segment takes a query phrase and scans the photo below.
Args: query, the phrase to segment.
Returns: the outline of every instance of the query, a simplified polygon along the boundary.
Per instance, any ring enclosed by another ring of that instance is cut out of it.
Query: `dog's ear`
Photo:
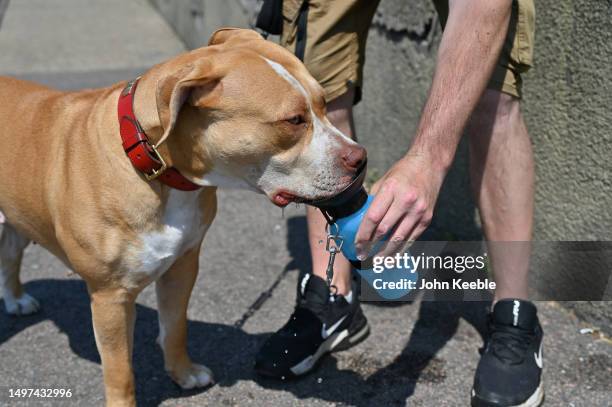
[[[214,32],[211,37],[209,41],[208,45],[218,45],[223,44],[229,41],[245,41],[260,40],[264,40],[262,36],[254,30],[237,28],[221,28]]]
[[[165,76],[158,81],[156,95],[157,112],[163,129],[162,137],[157,141],[156,145],[163,143],[171,133],[175,126],[180,110],[186,102],[201,108],[211,106],[221,93],[222,89],[220,66],[213,62],[214,58],[203,58],[194,63],[186,64],[174,72]],[[235,28],[223,28],[216,31],[209,40],[209,45],[216,45],[234,42],[243,42],[263,39],[258,33],[252,30]]]
[[[180,111],[186,102],[199,107],[208,107],[219,97],[222,87],[220,73],[215,70],[212,61],[206,60],[184,66],[176,72],[161,79],[158,83],[156,94],[157,111],[164,133],[155,145],[159,145],[165,141],[171,133],[175,126]]]

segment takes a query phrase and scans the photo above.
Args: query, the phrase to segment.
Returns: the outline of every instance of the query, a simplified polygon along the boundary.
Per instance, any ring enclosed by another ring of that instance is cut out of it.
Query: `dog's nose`
[[[360,168],[366,159],[367,154],[365,148],[361,146],[357,145],[358,146],[349,146],[343,149],[341,154],[341,158],[343,166],[347,169],[351,171],[355,171]]]

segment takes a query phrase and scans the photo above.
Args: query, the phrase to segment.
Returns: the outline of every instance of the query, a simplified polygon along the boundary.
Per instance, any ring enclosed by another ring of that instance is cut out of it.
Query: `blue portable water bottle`
[[[365,176],[365,168],[349,186],[334,198],[319,202],[315,205],[322,211],[330,223],[331,232],[340,236],[342,240],[341,251],[364,280],[371,285],[382,298],[389,300],[394,300],[405,296],[412,290],[418,279],[417,272],[409,267],[400,267],[394,266],[378,272],[374,270],[373,257],[380,249],[388,237],[384,238],[376,246],[371,249],[369,256],[366,260],[360,261],[357,257],[354,243],[356,235],[362,220],[373,200],[374,196],[368,194],[361,185]]]

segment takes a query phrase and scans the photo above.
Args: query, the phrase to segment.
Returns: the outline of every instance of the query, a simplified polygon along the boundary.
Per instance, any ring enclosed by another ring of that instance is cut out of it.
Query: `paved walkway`
[[[364,309],[373,329],[370,338],[358,347],[326,359],[317,372],[298,381],[281,383],[256,377],[251,370],[255,352],[267,335],[285,322],[293,307],[297,274],[309,268],[303,208],[289,208],[283,213],[256,194],[221,190],[218,216],[208,235],[201,258],[201,274],[192,296],[190,310],[190,350],[195,360],[208,365],[214,370],[219,384],[207,390],[186,392],[177,388],[164,373],[160,351],[155,344],[157,329],[154,293],[149,287],[139,299],[134,355],[138,397],[141,406],[244,406],[346,405],[365,406],[451,406],[466,405],[481,342],[479,331],[483,329],[484,308],[476,304],[415,303],[389,307],[366,305]],[[130,78],[155,63],[183,51],[179,40],[144,0],[12,0],[0,25],[0,72],[30,78],[63,88],[99,86]],[[73,389],[74,399],[61,405],[100,405],[102,401],[101,371],[91,327],[87,294],[83,283],[39,246],[31,246],[26,252],[23,275],[28,291],[39,299],[43,307],[41,314],[18,319],[0,314],[0,393],[11,387],[60,387]],[[555,303],[540,303],[540,313],[546,335],[544,348],[547,401],[548,406],[609,406],[612,397],[610,344],[578,332],[583,325]],[[46,405],[39,401],[12,405]],[[5,405],[7,399],[0,397],[0,405]]]
[[[183,44],[146,0],[10,0],[0,0],[0,15],[3,8],[2,3],[9,5],[0,24],[0,74],[9,74],[43,82],[63,88],[74,88],[106,85],[129,77],[184,50]]]

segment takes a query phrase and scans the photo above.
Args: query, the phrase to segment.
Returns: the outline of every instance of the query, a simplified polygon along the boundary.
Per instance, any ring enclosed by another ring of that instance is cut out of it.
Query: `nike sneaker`
[[[338,351],[350,348],[366,338],[369,333],[369,328],[358,301],[357,294],[357,283],[353,281],[350,298],[340,295],[332,294],[325,280],[315,275],[306,274],[299,283],[297,304],[293,313],[286,324],[266,341],[256,357],[255,370],[259,374],[284,380],[305,374],[313,369],[321,357],[333,351]]]
[[[476,371],[471,397],[471,406],[476,407],[537,407],[542,403],[544,396],[543,384],[541,378],[543,362],[542,357],[542,344],[543,332],[537,317],[537,309],[533,303],[521,300],[506,299],[497,302],[490,317],[488,339],[482,351],[482,355]]]

